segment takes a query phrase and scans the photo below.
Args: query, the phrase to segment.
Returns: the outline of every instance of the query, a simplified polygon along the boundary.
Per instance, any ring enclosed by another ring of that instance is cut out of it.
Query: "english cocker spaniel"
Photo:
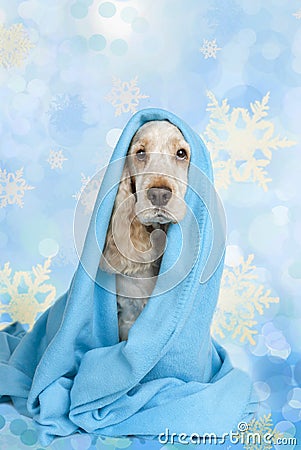
[[[133,137],[128,151],[107,234],[106,241],[100,264],[101,269],[116,274],[116,285],[117,295],[119,336],[120,340],[127,340],[129,330],[146,304],[155,286],[165,245],[165,240],[168,224],[178,222],[184,218],[186,211],[184,197],[187,188],[190,148],[179,129],[168,121],[150,121],[141,126]]]

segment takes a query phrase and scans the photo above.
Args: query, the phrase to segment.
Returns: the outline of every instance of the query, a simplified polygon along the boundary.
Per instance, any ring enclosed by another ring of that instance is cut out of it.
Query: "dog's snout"
[[[166,186],[162,186],[164,187],[153,187],[148,189],[147,193],[147,197],[151,202],[154,206],[160,207],[166,205],[170,199],[172,195],[172,192],[170,188]]]

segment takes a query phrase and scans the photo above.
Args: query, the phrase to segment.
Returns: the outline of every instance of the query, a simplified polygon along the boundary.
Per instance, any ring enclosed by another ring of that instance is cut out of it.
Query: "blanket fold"
[[[39,430],[41,444],[48,445],[54,437],[83,431],[109,436],[135,435],[154,438],[169,429],[170,433],[214,433],[218,436],[235,429],[240,420],[249,420],[254,412],[256,403],[249,376],[233,367],[225,350],[210,337],[210,327],[218,296],[220,280],[222,274],[225,231],[221,205],[213,187],[212,169],[209,154],[200,137],[176,116],[164,110],[151,108],[136,113],[127,124],[117,144],[101,185],[84,243],[80,260],[69,289],[38,320],[31,331],[26,333],[19,324],[14,324],[0,332],[0,401],[11,399],[18,411],[33,418]],[[150,300],[131,329],[127,341],[119,342],[116,297],[114,291],[115,275],[102,272],[98,267],[126,154],[133,136],[140,126],[151,120],[168,120],[180,129],[191,149],[189,184],[185,198],[189,210],[182,222],[169,225],[166,246],[157,283]]]

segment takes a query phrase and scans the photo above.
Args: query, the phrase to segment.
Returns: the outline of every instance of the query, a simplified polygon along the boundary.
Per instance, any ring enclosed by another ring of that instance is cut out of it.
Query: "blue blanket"
[[[68,291],[39,318],[31,332],[26,333],[18,322],[0,332],[0,401],[11,400],[18,411],[33,418],[39,431],[41,443],[46,446],[53,438],[83,431],[108,436],[135,435],[154,438],[167,430],[171,433],[214,433],[218,436],[235,429],[239,421],[250,419],[256,406],[249,377],[240,370],[233,368],[225,351],[210,337],[210,327],[218,296],[220,280],[223,268],[224,224],[222,210],[212,185],[212,170],[209,154],[200,137],[175,115],[161,109],[146,109],[135,114],[127,124],[115,149],[101,186],[87,233],[81,258]],[[182,223],[169,225],[167,244],[161,265],[158,282],[150,300],[130,331],[128,340],[119,343],[116,298],[113,288],[115,275],[102,272],[98,267],[125,157],[132,137],[139,127],[149,120],[169,120],[180,129],[191,148],[191,161],[189,171],[189,186],[185,198],[189,210]]]

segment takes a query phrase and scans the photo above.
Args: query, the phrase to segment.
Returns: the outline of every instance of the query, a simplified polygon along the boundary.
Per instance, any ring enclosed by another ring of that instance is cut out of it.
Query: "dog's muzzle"
[[[161,186],[163,187],[152,187],[147,190],[147,197],[151,202],[153,206],[158,207],[166,206],[170,199],[172,195],[172,191],[169,187],[165,186]]]

